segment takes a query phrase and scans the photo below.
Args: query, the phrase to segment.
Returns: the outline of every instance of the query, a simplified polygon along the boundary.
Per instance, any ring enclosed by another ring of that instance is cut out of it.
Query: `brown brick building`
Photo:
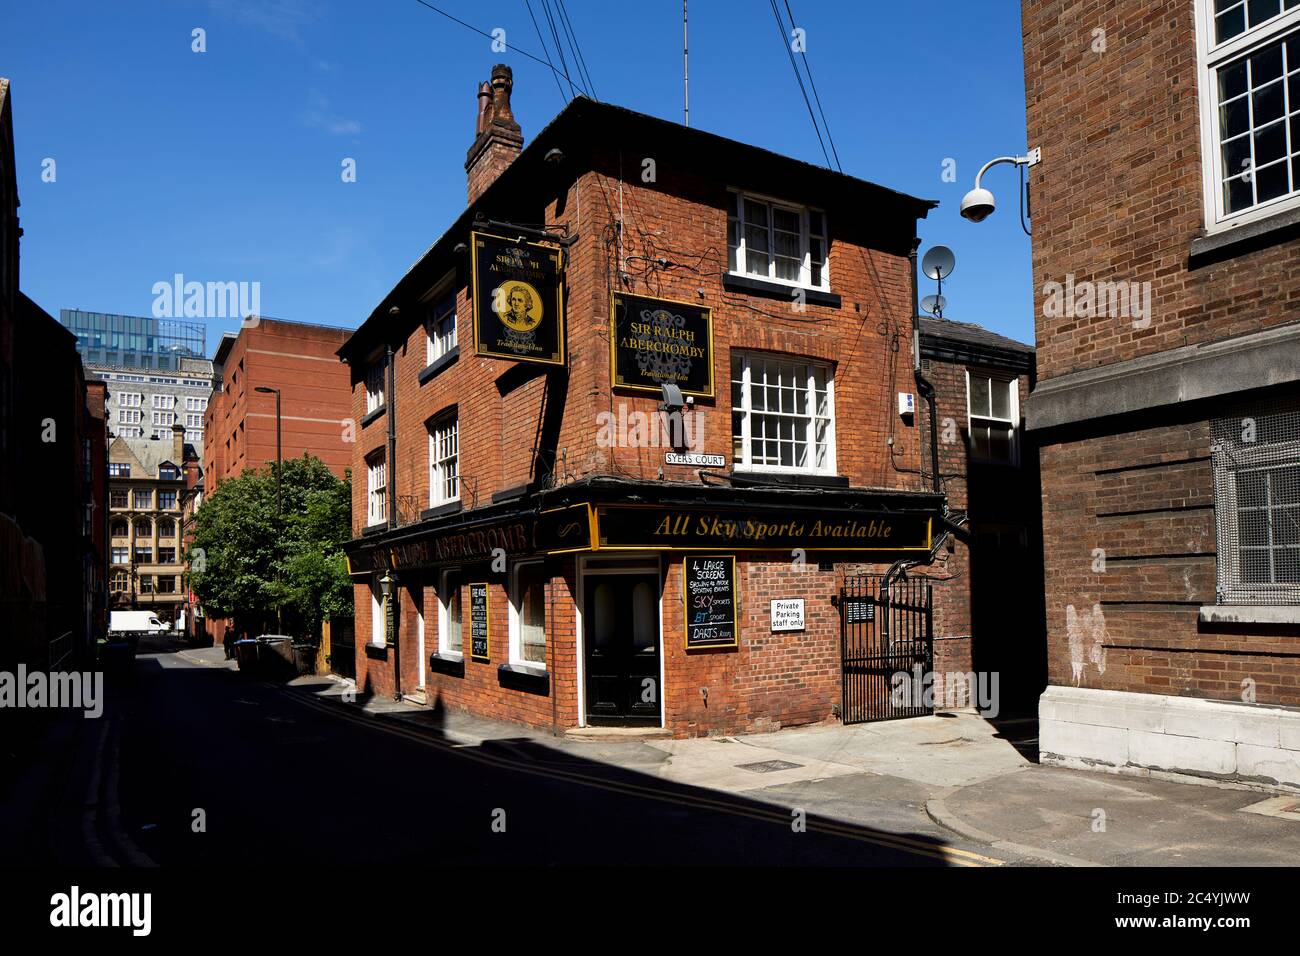
[[[1026,0],[1022,5],[1030,147],[1041,147],[1043,162],[1031,173],[1039,383],[1028,404],[1027,424],[1041,451],[1050,685],[1041,702],[1041,746],[1045,761],[1141,772],[1160,770],[1263,785],[1300,786],[1300,274],[1300,8],[1292,3],[1213,0],[1109,0],[1093,3]]]
[[[658,726],[678,735],[769,729],[830,719],[841,713],[846,574],[947,563],[949,532],[965,533],[935,485],[928,438],[899,400],[918,392],[913,359],[916,223],[934,204],[703,132],[578,97],[526,147],[510,107],[510,70],[498,66],[480,92],[477,134],[466,160],[470,204],[338,351],[352,372],[355,442],[351,568],[356,582],[357,683],[365,689],[559,729],[595,724]],[[954,643],[951,657],[968,670],[969,624],[955,611],[967,640]],[[870,207],[869,218],[839,211]]]
[[[336,352],[352,332],[346,329],[260,317],[245,321],[238,334],[225,333],[214,356],[213,393],[204,417],[204,492],[210,494],[225,479],[276,461],[276,395],[256,392],[257,387],[280,388],[282,442],[284,459],[301,457],[305,452],[321,459],[337,477],[343,478],[351,465],[352,397],[347,371],[338,367]]]
[[[346,478],[350,469],[357,426],[352,414],[351,384],[347,370],[339,366],[336,352],[349,337],[351,330],[257,316],[245,320],[238,333],[225,333],[213,358],[213,391],[204,416],[204,470],[197,498],[212,493],[227,479],[277,461],[276,394],[256,391],[260,388],[279,389],[281,454],[286,461],[308,453],[322,460],[338,478]],[[232,624],[229,620],[203,617],[203,630],[214,643],[223,643]]]

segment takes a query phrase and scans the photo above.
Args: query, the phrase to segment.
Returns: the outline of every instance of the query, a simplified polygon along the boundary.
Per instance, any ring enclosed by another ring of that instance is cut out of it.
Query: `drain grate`
[[[803,765],[783,760],[776,759],[745,764],[736,765],[737,769],[743,769],[757,773],[768,773],[801,768]]]

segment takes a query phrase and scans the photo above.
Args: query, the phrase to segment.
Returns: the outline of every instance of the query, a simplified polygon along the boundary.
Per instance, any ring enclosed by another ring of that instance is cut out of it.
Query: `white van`
[[[110,611],[109,633],[143,633],[166,632],[171,630],[171,625],[160,620],[153,612],[143,611]]]

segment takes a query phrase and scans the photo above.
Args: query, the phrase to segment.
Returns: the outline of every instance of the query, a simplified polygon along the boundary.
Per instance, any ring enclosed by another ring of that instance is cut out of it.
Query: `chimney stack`
[[[178,470],[182,469],[184,464],[184,427],[178,423],[172,425],[173,441],[173,455],[172,460]]]
[[[472,205],[520,152],[524,143],[519,124],[512,115],[511,96],[513,82],[511,68],[501,63],[493,67],[490,82],[480,83],[477,94],[478,104],[474,141],[468,152],[465,166],[467,174],[468,202]]]

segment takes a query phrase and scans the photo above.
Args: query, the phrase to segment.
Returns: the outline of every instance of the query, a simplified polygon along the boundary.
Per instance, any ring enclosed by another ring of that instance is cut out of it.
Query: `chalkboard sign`
[[[471,658],[476,661],[490,662],[488,587],[487,583],[471,583],[469,587],[470,605],[470,628]]]
[[[705,648],[737,646],[736,611],[735,559],[732,555],[716,556],[688,556],[683,560],[686,646],[687,650]]]

